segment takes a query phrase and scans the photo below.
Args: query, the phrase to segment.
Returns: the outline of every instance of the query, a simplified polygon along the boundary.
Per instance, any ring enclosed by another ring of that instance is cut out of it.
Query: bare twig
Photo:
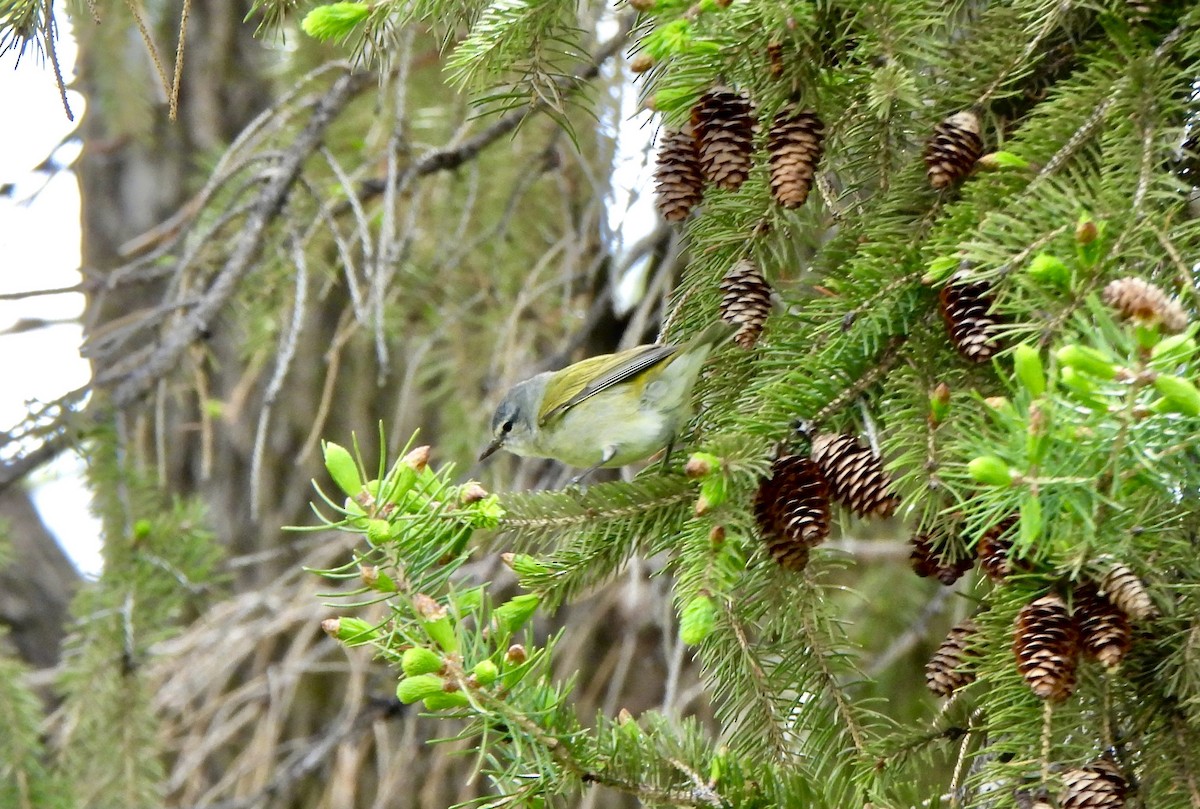
[[[1168,254],[1176,268],[1178,281],[1187,289],[1194,305],[1200,304],[1200,294],[1192,277],[1191,269],[1184,261],[1177,247],[1170,238],[1165,229],[1154,228],[1153,230],[1159,243]]]
[[[273,178],[261,193],[224,266],[202,300],[162,342],[140,367],[131,372],[112,391],[112,404],[118,408],[126,406],[145,395],[155,382],[172,368],[188,345],[199,335],[215,315],[231,298],[242,278],[252,269],[266,228],[278,214],[305,161],[322,143],[325,131],[356,91],[368,85],[366,77],[347,73],[338,78],[314,111],[310,121],[298,137]],[[99,381],[110,382],[115,380],[108,378]]]
[[[66,87],[61,68],[55,44],[57,37],[57,22],[54,16],[53,7],[53,0],[45,0],[44,6],[46,19],[45,35],[46,47],[65,114],[68,120],[73,122],[75,118],[69,104]]]
[[[70,447],[74,438],[73,423],[81,417],[81,409],[91,387],[86,385],[64,395],[36,412],[32,412],[17,426],[0,434],[0,452],[27,439],[33,439],[41,441],[35,448],[0,464],[0,492]]]
[[[143,42],[150,57],[160,80],[162,92],[169,96],[171,84],[167,77],[156,46],[142,14],[134,0],[125,0],[126,5],[142,38]]]
[[[48,288],[5,293],[0,293],[0,301],[10,300],[21,300],[34,297],[56,295],[60,294],[81,293],[86,292],[86,286],[82,283],[66,287]]]
[[[287,328],[280,336],[274,371],[265,392],[257,426],[250,475],[250,492],[251,514],[258,516],[261,503],[262,462],[272,410],[294,358],[299,337],[304,327],[308,298],[308,283],[307,260],[295,234],[292,239],[292,260],[296,267],[294,299],[291,318]]]
[[[185,45],[191,0],[184,0],[182,7],[172,85],[170,89],[168,118],[173,122],[177,119],[179,95],[184,61]]]
[[[204,187],[180,207],[176,213],[144,234],[121,245],[118,252],[124,256],[136,254],[153,245],[157,246],[154,254],[139,257],[136,261],[108,272],[104,280],[104,288],[112,288],[120,284],[141,280],[139,271],[147,268],[156,269],[157,259],[173,250],[184,236],[190,234],[186,226],[190,221],[226,183],[237,176],[247,164],[263,161],[264,155],[258,154],[242,157],[253,142],[267,132],[280,129],[304,106],[295,102],[297,98],[308,91],[313,82],[332,71],[348,71],[352,66],[341,61],[322,64],[297,80],[293,88],[260,113],[239,132],[219,159]]]
[[[4,491],[9,485],[23,478],[34,470],[47,463],[69,448],[71,444],[71,437],[66,433],[58,433],[45,440],[35,449],[0,467],[0,491]]]
[[[352,308],[358,321],[366,323],[365,305],[352,250],[337,226],[337,221],[331,214],[327,205],[321,205],[318,214],[325,222],[334,239],[343,268]],[[328,148],[323,147],[321,153],[330,167],[342,188],[353,213],[358,243],[361,247],[364,265],[371,266],[372,242],[368,217],[354,189],[354,183],[336,158]]]
[[[944,587],[938,590],[922,609],[902,635],[896,638],[872,661],[864,667],[868,676],[875,677],[887,669],[893,663],[925,639],[930,623],[941,614],[954,590]],[[896,543],[901,550],[907,550],[907,547]]]

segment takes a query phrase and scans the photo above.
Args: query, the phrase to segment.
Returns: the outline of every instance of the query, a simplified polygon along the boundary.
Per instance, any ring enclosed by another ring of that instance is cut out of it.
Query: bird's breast
[[[583,402],[564,413],[559,424],[547,434],[544,429],[539,444],[540,454],[581,468],[599,464],[609,446],[615,448],[617,454],[603,465],[611,467],[622,466],[648,457],[667,445],[680,425],[678,415],[643,406],[636,402],[615,402],[602,394]]]

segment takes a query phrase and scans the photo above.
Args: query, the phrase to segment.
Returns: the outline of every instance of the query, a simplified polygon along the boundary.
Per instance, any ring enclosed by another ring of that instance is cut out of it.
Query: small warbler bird
[[[729,323],[716,322],[684,345],[643,345],[620,352],[588,358],[560,370],[541,373],[510,388],[498,406],[492,420],[493,439],[480,456],[480,462],[501,448],[520,456],[554,459],[574,467],[587,467],[576,482],[600,467],[619,467],[648,457],[663,447],[669,447],[692,414],[691,393],[702,366],[712,349],[735,330]]]

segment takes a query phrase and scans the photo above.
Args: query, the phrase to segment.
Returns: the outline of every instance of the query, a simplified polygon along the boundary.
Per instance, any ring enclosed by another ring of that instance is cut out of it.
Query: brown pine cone
[[[718,86],[706,92],[692,110],[692,123],[697,137],[701,170],[706,180],[724,190],[736,190],[748,178],[752,162],[753,140],[755,123],[750,102],[744,95],[728,87]]]
[[[673,222],[682,221],[702,199],[704,181],[700,168],[699,155],[691,125],[686,125],[679,130],[665,130],[662,135],[655,174],[657,204],[665,220]]]
[[[776,115],[768,136],[768,150],[770,170],[770,186],[773,197],[784,208],[796,208],[804,204],[813,185],[816,169],[823,151],[824,137],[824,125],[814,112],[798,112],[789,106]]]
[[[942,289],[939,295],[940,311],[951,340],[962,355],[973,362],[987,362],[1001,347],[998,336],[999,319],[990,312],[994,302],[990,283],[972,279],[960,271]]]
[[[926,666],[925,672],[927,688],[936,695],[947,698],[955,691],[973,682],[976,677],[969,659],[977,654],[968,648],[971,638],[978,632],[978,627],[973,618],[967,618],[953,626],[944,640]]]
[[[936,189],[944,189],[969,174],[983,152],[982,128],[978,116],[969,111],[962,111],[946,118],[935,127],[934,133],[926,144],[924,155],[929,183]]]
[[[1024,606],[1017,617],[1013,648],[1019,672],[1039,698],[1054,701],[1062,701],[1072,694],[1076,685],[1077,654],[1079,645],[1078,631],[1062,597],[1052,594],[1037,599]]]
[[[1022,562],[1015,562],[1012,558],[1013,542],[1007,535],[1016,524],[1016,518],[1008,518],[994,526],[982,535],[976,548],[981,567],[993,582],[1002,581],[1016,569],[1028,569],[1028,565]]]
[[[1089,581],[1076,586],[1073,598],[1073,614],[1077,624],[1083,651],[1110,669],[1119,665],[1132,644],[1132,633],[1126,613],[1116,607],[1100,593],[1097,587]]]
[[[871,515],[886,518],[892,515],[900,503],[900,498],[892,490],[891,478],[884,470],[880,459],[854,436],[825,433],[815,437],[812,442],[812,457],[827,480],[833,497],[860,517]]]
[[[974,558],[956,543],[949,542],[935,543],[933,535],[925,533],[918,533],[909,538],[913,548],[910,554],[910,564],[915,573],[922,578],[934,577],[947,586],[954,584],[959,578],[974,566]],[[935,544],[941,544],[944,549],[940,552],[935,550]]]
[[[733,338],[742,348],[750,349],[757,343],[772,308],[772,289],[755,263],[748,259],[743,259],[733,266],[718,285],[723,294],[720,306],[720,315],[722,319],[739,327]]]
[[[755,502],[755,516],[759,531],[772,557],[784,568],[795,571],[803,570],[808,561],[810,548],[822,542],[828,537],[830,526],[830,508],[827,485],[815,463],[806,456],[794,455],[779,458],[772,464],[772,476],[760,483]]]
[[[1178,301],[1170,297],[1159,287],[1138,277],[1124,277],[1108,283],[1102,295],[1104,303],[1114,310],[1123,318],[1145,326],[1161,325],[1163,330],[1170,333],[1184,332],[1188,324],[1187,313]]]
[[[1115,606],[1123,611],[1134,621],[1148,620],[1157,616],[1158,611],[1150,597],[1142,580],[1128,567],[1117,562],[1111,566],[1105,574],[1100,585],[1100,592]]]
[[[1115,764],[1107,758],[1100,758],[1091,762],[1083,768],[1068,770],[1062,774],[1064,790],[1059,799],[1060,809],[1122,809],[1125,805],[1128,788],[1127,781]]]

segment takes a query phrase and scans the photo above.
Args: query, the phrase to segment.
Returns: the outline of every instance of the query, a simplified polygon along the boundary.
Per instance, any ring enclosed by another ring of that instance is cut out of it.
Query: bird
[[[646,458],[665,447],[669,449],[692,413],[691,395],[702,366],[712,350],[734,332],[735,326],[718,320],[683,344],[646,344],[615,353],[590,357],[559,370],[540,373],[509,388],[496,408],[491,422],[492,440],[479,456],[481,462],[500,449],[523,457],[548,458],[586,470],[573,480],[577,483],[599,468],[623,466]]]

